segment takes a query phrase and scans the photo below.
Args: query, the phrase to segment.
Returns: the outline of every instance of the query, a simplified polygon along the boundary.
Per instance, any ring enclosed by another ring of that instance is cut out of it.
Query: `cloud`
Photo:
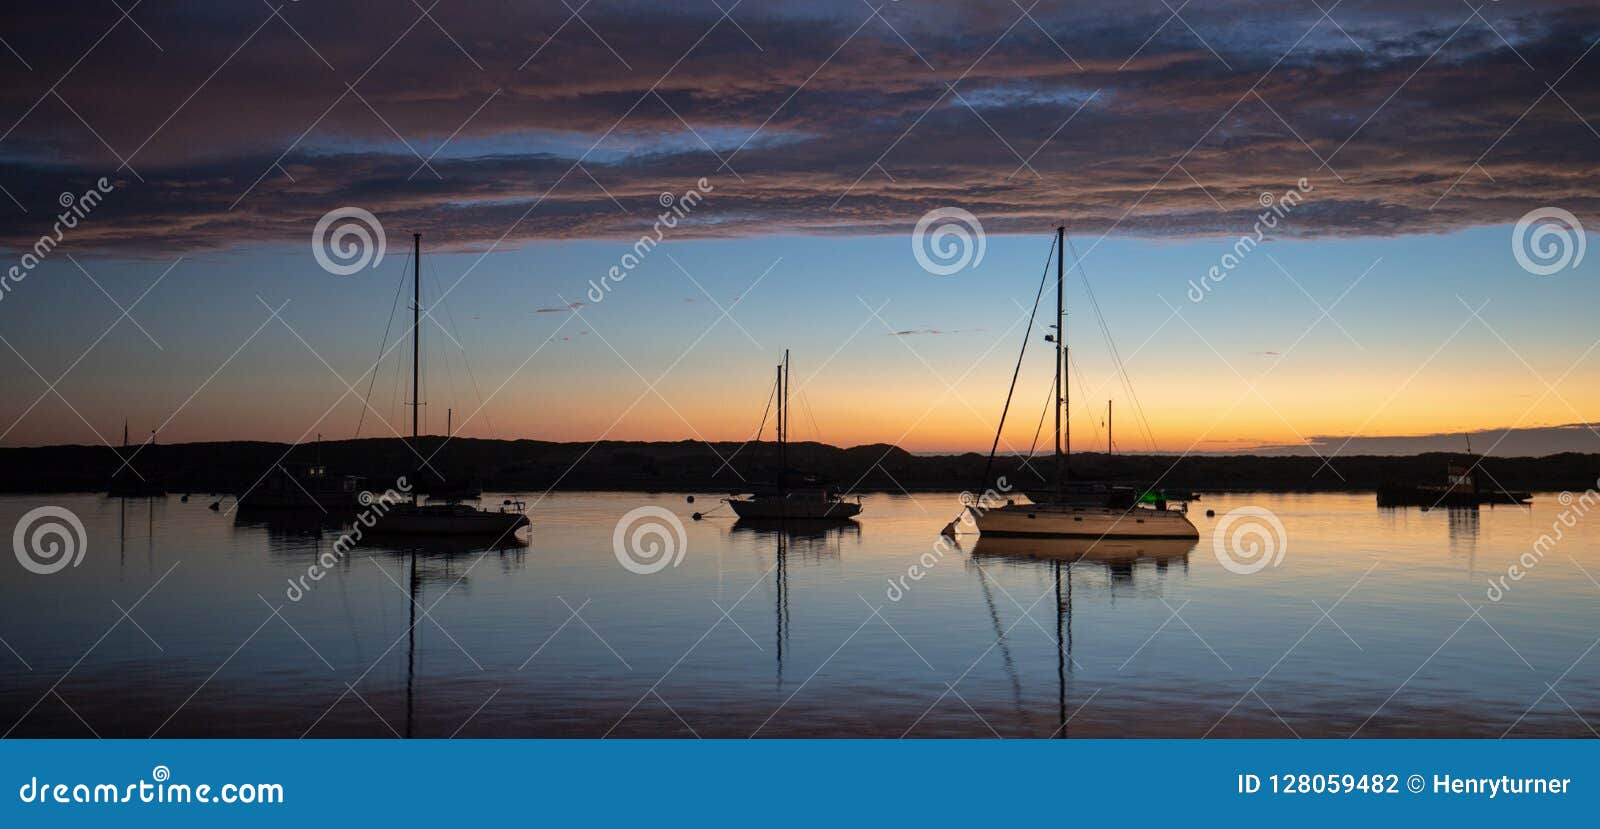
[[[900,336],[898,337],[925,335],[938,335],[967,333],[983,331],[985,329],[949,329],[924,328],[920,329],[910,329],[891,332],[890,336]]]
[[[1429,452],[1464,453],[1469,445],[1479,454],[1501,457],[1538,457],[1567,452],[1591,454],[1600,452],[1600,424],[1575,423],[1555,426],[1480,430],[1469,433],[1442,433],[1408,436],[1313,436],[1303,445],[1263,446],[1253,447],[1249,451],[1261,454],[1279,454],[1331,456],[1382,455],[1408,455]]]
[[[1557,203],[1584,217],[1599,208],[1600,142],[1589,126],[1600,113],[1600,8],[1551,0],[1483,10],[1487,25],[1459,3],[1421,0],[1401,14],[1375,0],[1348,0],[1329,25],[1313,6],[1269,9],[1240,0],[1184,9],[1185,26],[1165,25],[1166,9],[1140,11],[1099,0],[1021,18],[1014,3],[974,0],[882,8],[882,21],[858,3],[787,4],[746,0],[724,21],[717,9],[624,2],[584,10],[587,27],[563,26],[568,10],[465,5],[433,11],[443,32],[410,10],[376,18],[357,2],[292,5],[274,19],[266,7],[142,4],[134,14],[164,49],[86,0],[16,12],[17,46],[34,71],[10,59],[0,71],[0,185],[25,209],[0,228],[0,245],[30,244],[51,225],[59,195],[107,176],[117,188],[67,243],[126,252],[223,249],[270,241],[303,244],[324,212],[351,204],[373,211],[387,227],[421,230],[441,249],[479,250],[543,239],[636,238],[661,214],[660,193],[683,193],[704,177],[715,189],[673,232],[681,238],[776,234],[905,234],[926,210],[955,204],[978,215],[989,233],[1038,232],[1064,219],[1075,231],[1160,238],[1244,232],[1253,225],[1262,192],[1282,193],[1304,177],[1314,188],[1277,233],[1292,237],[1433,233],[1514,219],[1533,207]]]

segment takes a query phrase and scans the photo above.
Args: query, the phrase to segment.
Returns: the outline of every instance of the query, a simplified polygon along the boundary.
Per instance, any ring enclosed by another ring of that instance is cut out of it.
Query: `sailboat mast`
[[[777,443],[778,469],[775,481],[781,493],[784,479],[783,472],[784,461],[783,438],[783,368],[780,363],[775,369],[776,382],[775,389],[776,410],[775,435]]]
[[[779,476],[778,480],[780,493],[786,491],[788,420],[789,409],[788,398],[790,381],[789,374],[789,350],[785,349],[784,362],[779,367],[779,401],[778,416],[779,438]]]
[[[1114,454],[1114,446],[1112,438],[1112,401],[1108,399],[1107,410],[1107,454]]]
[[[1068,404],[1069,391],[1064,381],[1066,359],[1064,321],[1064,266],[1065,226],[1059,226],[1057,231],[1056,318],[1055,332],[1056,336],[1055,388],[1056,392],[1055,421],[1055,457],[1056,465],[1055,476],[1058,495],[1063,492],[1066,472],[1066,456],[1063,452],[1063,414]],[[1070,437],[1067,437],[1066,452],[1070,454]]]
[[[422,396],[419,392],[419,384],[418,379],[421,374],[422,334],[422,234],[411,234],[411,252],[414,264],[411,268],[411,443],[415,443],[418,436],[418,413],[422,405]]]

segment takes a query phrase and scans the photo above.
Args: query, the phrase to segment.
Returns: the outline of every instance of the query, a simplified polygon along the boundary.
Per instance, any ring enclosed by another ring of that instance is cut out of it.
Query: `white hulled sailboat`
[[[1068,364],[1064,322],[1064,269],[1065,227],[1059,227],[1056,236],[1056,319],[1054,336],[1049,338],[1055,345],[1054,394],[1055,420],[1054,438],[1055,482],[1039,494],[1038,503],[1020,504],[1010,502],[996,507],[968,506],[972,520],[982,536],[1199,539],[1198,529],[1189,521],[1183,505],[1171,506],[1162,498],[1147,504],[1145,498],[1132,499],[1126,504],[1093,503],[1074,496],[1077,490],[1067,482],[1070,447],[1063,453],[1063,424],[1069,411],[1066,372]]]

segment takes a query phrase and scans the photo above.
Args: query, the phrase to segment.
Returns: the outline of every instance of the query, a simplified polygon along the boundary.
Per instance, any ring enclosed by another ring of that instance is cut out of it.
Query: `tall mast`
[[[778,367],[779,378],[778,393],[779,397],[778,414],[779,444],[779,472],[778,483],[780,492],[786,491],[788,421],[789,364],[789,350],[785,349],[784,362]]]
[[[783,486],[783,471],[784,461],[783,438],[783,368],[780,363],[775,370],[776,374],[775,397],[777,411],[775,424],[776,436],[778,447],[778,472],[774,479],[781,493]]]
[[[1108,455],[1114,453],[1114,446],[1112,438],[1112,401],[1108,399],[1107,410],[1107,443]]]
[[[420,406],[419,383],[420,333],[420,233],[414,233],[414,261],[413,342],[413,443],[415,444],[419,435],[419,410]]]
[[[1063,412],[1067,409],[1069,392],[1064,381],[1066,358],[1064,322],[1064,266],[1065,226],[1059,226],[1057,232],[1057,276],[1055,337],[1056,341],[1055,385],[1056,395],[1055,420],[1055,453],[1056,467],[1055,476],[1058,496],[1064,491],[1067,454],[1070,454],[1070,436],[1067,437],[1066,454],[1063,454]]]

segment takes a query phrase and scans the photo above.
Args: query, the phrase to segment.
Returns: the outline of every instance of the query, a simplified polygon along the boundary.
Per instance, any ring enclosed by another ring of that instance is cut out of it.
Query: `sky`
[[[1026,328],[1058,225],[1068,227],[1066,294],[1073,448],[1104,449],[1109,400],[1118,451],[1388,452],[1462,446],[1508,454],[1598,450],[1597,266],[1586,252],[1600,161],[1600,8],[1568,2],[1266,3],[760,2],[416,3],[143,3],[24,3],[0,28],[0,265],[18,268],[0,277],[0,446],[119,442],[124,419],[136,440],[301,440],[409,434],[407,391],[411,233],[423,234],[425,429],[469,436],[555,440],[746,440],[755,434],[784,348],[793,354],[792,437],[845,445],[885,442],[920,452],[988,449],[1023,341],[1029,342],[1001,448],[1027,452],[1049,401],[1051,283],[1031,332]],[[347,207],[366,211],[384,238],[382,261],[335,255],[357,237],[317,234],[319,220]],[[56,233],[68,193],[82,215]]]

